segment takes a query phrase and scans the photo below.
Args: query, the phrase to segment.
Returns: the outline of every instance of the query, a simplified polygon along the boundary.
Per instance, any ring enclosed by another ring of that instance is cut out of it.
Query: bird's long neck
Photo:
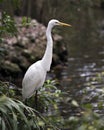
[[[53,42],[51,34],[52,27],[50,27],[48,26],[46,31],[47,43],[46,50],[44,55],[42,59],[42,64],[46,71],[49,71],[50,69],[51,64],[52,60],[53,46]]]

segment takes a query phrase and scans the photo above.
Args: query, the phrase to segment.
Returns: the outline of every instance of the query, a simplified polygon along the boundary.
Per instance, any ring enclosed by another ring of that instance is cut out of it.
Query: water
[[[73,107],[72,102],[73,100],[77,101],[80,106],[81,106],[81,104],[91,103],[93,106],[94,111],[98,112],[99,114],[103,115],[104,111],[103,106],[102,109],[100,109],[98,107],[98,103],[102,101],[102,105],[104,101],[104,96],[100,97],[100,95],[104,95],[104,91],[103,91],[104,85],[104,81],[102,77],[101,76],[101,81],[95,79],[99,77],[97,76],[104,71],[104,63],[103,58],[104,56],[102,52],[103,48],[101,48],[97,51],[92,51],[93,54],[91,56],[89,52],[85,55],[79,56],[79,55],[71,57],[68,58],[68,63],[62,68],[61,69],[56,71],[55,73],[55,77],[59,80],[60,84],[60,88],[63,92],[67,92],[68,93],[63,96],[64,102],[59,105],[60,112],[63,117],[67,120],[70,116],[80,116],[81,110],[79,107]],[[101,92],[102,90],[103,92]]]
[[[66,22],[72,24],[72,28],[68,29],[62,29],[60,30],[60,34],[64,36],[65,41],[64,42],[66,45],[68,53],[68,61],[65,66],[63,66],[60,70],[56,70],[54,74],[55,74],[55,78],[57,78],[60,82],[61,87],[59,88],[63,91],[68,93],[64,96],[66,96],[66,100],[69,100],[68,102],[64,103],[63,102],[63,106],[60,106],[61,111],[64,116],[66,117],[70,115],[78,114],[79,110],[75,109],[71,109],[70,103],[70,100],[75,100],[78,101],[79,104],[89,102],[93,104],[93,106],[94,106],[98,105],[95,103],[99,102],[99,100],[104,102],[104,101],[101,97],[93,101],[94,97],[98,96],[104,92],[101,92],[104,86],[103,76],[101,75],[100,75],[104,70],[104,41],[103,43],[104,37],[104,21],[103,14],[104,12],[98,8],[85,7],[87,8],[81,7],[82,8],[77,7],[77,11],[75,12],[74,8],[71,13],[67,11],[66,15],[68,13],[72,14],[73,12],[73,16],[64,18],[64,21],[68,21]],[[98,76],[99,74],[101,79],[99,80],[98,81]],[[98,111],[98,107],[94,107],[97,108],[94,110]],[[84,93],[82,93],[86,90],[88,92]]]

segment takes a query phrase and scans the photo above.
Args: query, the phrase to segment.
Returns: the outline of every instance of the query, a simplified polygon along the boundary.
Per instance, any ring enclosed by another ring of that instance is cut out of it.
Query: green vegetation
[[[30,99],[28,99],[27,104],[29,105],[25,105],[22,101],[21,95],[21,90],[17,88],[11,84],[7,82],[0,82],[0,90],[1,94],[0,101],[0,126],[1,130],[14,130],[23,129],[30,130],[34,129],[39,130],[59,130],[58,125],[56,124],[60,123],[55,118],[54,116],[54,121],[52,116],[46,115],[44,117],[44,111],[48,111],[50,109],[49,107],[53,108],[58,109],[58,102],[60,101],[60,97],[61,91],[56,88],[55,85],[55,81],[52,81],[52,82],[48,80],[45,84],[45,86],[39,91],[38,98],[39,98],[38,102],[39,108],[38,106],[39,111],[35,110],[33,105],[34,103],[34,96]],[[41,109],[41,113],[39,112]],[[18,99],[20,100],[17,100]],[[32,107],[29,107],[30,106]]]
[[[86,103],[78,104],[78,102],[73,99],[70,105],[73,105],[73,109],[78,109],[79,107],[79,115],[68,115],[68,118],[64,119],[64,118],[61,114],[59,109],[59,105],[63,100],[64,93],[55,86],[59,86],[58,82],[54,81],[47,80],[44,85],[45,86],[41,88],[38,93],[38,110],[34,109],[34,96],[27,100],[26,105],[22,102],[21,93],[21,89],[16,88],[16,86],[7,82],[0,82],[0,90],[1,94],[0,103],[0,129],[3,130],[16,130],[20,129],[33,130],[57,130],[64,129],[83,130],[103,130],[104,126],[104,117],[98,112],[94,111],[94,108],[92,103]],[[97,76],[99,77],[95,79],[97,80],[97,79],[101,81],[101,77]],[[100,109],[101,110],[103,109],[103,105]],[[97,103],[100,104],[100,101]]]
[[[0,26],[1,24],[0,29],[0,41],[2,41],[2,37],[4,36],[11,35],[16,35],[17,31],[17,29],[15,25],[15,23],[12,17],[5,12],[4,11],[1,15],[0,22]]]

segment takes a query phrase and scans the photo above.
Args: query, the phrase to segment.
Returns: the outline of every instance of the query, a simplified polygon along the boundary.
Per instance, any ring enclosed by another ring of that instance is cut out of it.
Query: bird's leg
[[[26,99],[22,102],[27,106],[28,106],[28,99]],[[24,113],[27,117],[27,112],[25,108],[24,111]]]
[[[38,96],[38,90],[36,90],[35,97],[35,105],[36,111],[38,108],[37,104]]]

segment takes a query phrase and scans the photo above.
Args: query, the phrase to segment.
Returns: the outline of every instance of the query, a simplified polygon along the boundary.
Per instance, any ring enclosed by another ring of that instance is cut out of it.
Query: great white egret
[[[25,100],[27,98],[31,97],[35,92],[37,90],[44,84],[47,72],[51,69],[50,68],[52,60],[53,46],[53,42],[52,38],[51,33],[52,28],[57,25],[66,26],[72,26],[69,24],[63,23],[57,20],[53,19],[49,21],[48,26],[46,31],[47,45],[44,56],[43,57],[43,58],[35,63],[32,64],[28,69],[24,76],[22,83],[22,91],[23,99]]]

